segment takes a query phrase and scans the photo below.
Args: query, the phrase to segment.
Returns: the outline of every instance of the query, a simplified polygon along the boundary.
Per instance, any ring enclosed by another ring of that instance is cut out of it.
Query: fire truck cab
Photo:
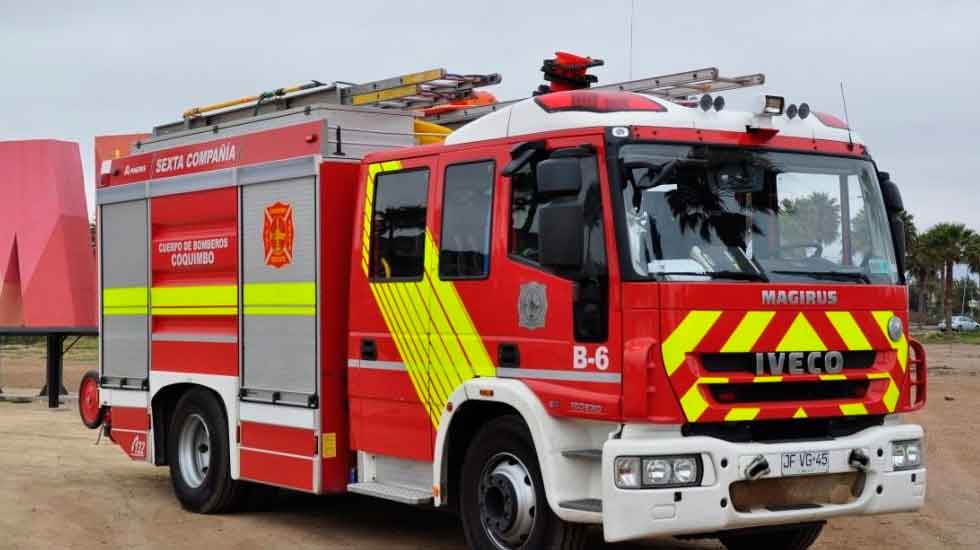
[[[98,189],[102,331],[100,395],[109,434],[132,458],[170,467],[175,492],[183,507],[204,513],[226,511],[252,482],[316,493],[352,492],[457,510],[471,548],[582,548],[587,524],[600,525],[608,542],[664,535],[717,536],[730,548],[807,548],[830,517],[917,510],[925,496],[923,429],[900,418],[925,403],[925,354],[908,333],[901,198],[894,183],[876,167],[861,139],[837,118],[768,95],[758,112],[728,111],[720,98],[698,93],[761,83],[693,72],[622,85],[549,91],[518,102],[437,112],[420,127],[418,104],[392,105],[408,91],[431,100],[411,77],[369,87],[322,90],[263,102],[165,125],[106,170]]]

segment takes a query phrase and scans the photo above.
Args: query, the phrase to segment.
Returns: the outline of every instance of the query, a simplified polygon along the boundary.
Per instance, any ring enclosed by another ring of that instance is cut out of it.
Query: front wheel
[[[768,550],[807,550],[816,540],[822,531],[823,523],[817,524],[791,525],[777,530],[770,530],[752,533],[721,535],[720,540],[728,550],[755,550],[764,548]]]
[[[203,389],[193,389],[184,395],[178,402],[167,433],[167,455],[173,487],[177,498],[184,508],[199,513],[219,513],[229,511],[237,504],[241,490],[241,483],[230,477],[229,442],[227,421],[223,410],[213,394]]]
[[[547,549],[552,550],[579,550],[585,547],[585,526],[564,522],[553,513],[547,502],[538,460],[528,429],[519,416],[507,415],[490,421],[478,433],[466,453],[462,469],[460,494],[462,519],[465,535],[469,548],[484,550]]]

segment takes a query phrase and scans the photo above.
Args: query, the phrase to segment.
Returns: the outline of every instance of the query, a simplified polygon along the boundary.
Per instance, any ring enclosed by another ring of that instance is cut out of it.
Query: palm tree
[[[946,332],[948,336],[951,332],[953,272],[953,268],[955,264],[969,261],[971,253],[980,246],[977,234],[962,224],[939,223],[920,237],[920,245],[926,247],[934,258],[938,259],[942,266],[943,277],[943,309]]]

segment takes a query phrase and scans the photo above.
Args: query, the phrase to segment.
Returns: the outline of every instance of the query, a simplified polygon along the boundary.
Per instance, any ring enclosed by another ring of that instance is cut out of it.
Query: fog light
[[[618,488],[639,488],[641,484],[640,481],[640,459],[637,457],[617,457],[614,462],[615,478],[615,483]]]
[[[902,320],[898,316],[893,316],[889,321],[887,327],[888,334],[891,339],[896,342],[900,340],[904,333],[904,328]]]
[[[892,455],[893,469],[898,470],[913,469],[918,468],[922,465],[921,440],[909,440],[907,441],[898,441],[892,442]]]

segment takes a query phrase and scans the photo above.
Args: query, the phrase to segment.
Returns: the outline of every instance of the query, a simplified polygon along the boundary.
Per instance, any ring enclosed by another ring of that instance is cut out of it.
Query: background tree
[[[951,334],[952,301],[953,287],[953,269],[955,264],[969,262],[974,249],[980,246],[977,235],[963,224],[939,223],[921,236],[919,244],[927,248],[932,256],[938,260],[942,267],[943,293],[943,316],[945,324],[945,331],[947,335]]]
[[[794,199],[785,199],[780,202],[780,213],[783,217],[780,222],[781,240],[786,244],[796,244],[818,242],[824,246],[835,242],[840,238],[841,224],[841,208],[838,199],[826,193],[814,192],[806,196]]]

